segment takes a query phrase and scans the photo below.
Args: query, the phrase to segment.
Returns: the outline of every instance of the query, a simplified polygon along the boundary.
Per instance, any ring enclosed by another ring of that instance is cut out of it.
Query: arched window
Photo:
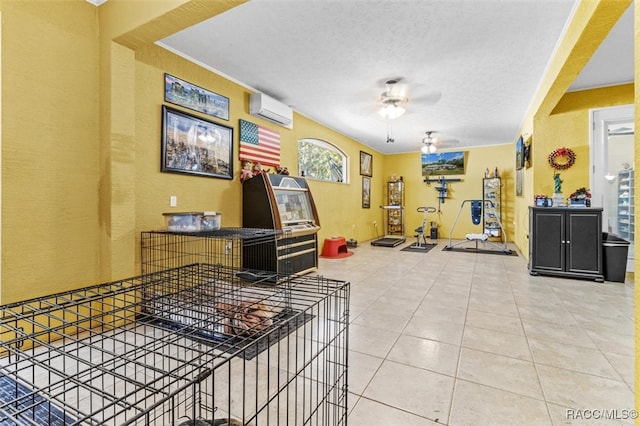
[[[331,143],[318,139],[307,138],[298,141],[298,168],[300,175],[313,179],[335,182],[348,183],[348,157],[341,150]]]

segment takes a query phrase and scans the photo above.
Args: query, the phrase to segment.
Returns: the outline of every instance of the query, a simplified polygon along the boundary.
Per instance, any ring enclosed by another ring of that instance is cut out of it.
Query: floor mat
[[[515,250],[507,249],[509,251],[502,251],[498,249],[493,250],[483,249],[477,249],[474,247],[464,248],[466,247],[459,247],[449,248],[448,249],[446,245],[443,249],[443,251],[448,251],[470,253],[483,254],[506,255],[515,256],[519,256]]]
[[[426,244],[422,244],[421,248],[416,248],[415,243],[401,249],[400,251],[404,251],[420,253],[426,253],[428,252],[438,244],[431,244],[433,243]]]
[[[8,376],[0,373],[0,424],[4,425],[15,424],[12,420],[21,420],[25,423],[17,423],[22,424],[49,426],[60,426],[76,423],[73,419],[68,416],[59,408],[49,401],[49,400]]]

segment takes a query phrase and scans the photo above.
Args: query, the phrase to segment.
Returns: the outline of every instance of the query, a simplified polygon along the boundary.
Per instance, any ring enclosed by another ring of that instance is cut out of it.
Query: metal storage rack
[[[502,233],[501,216],[501,178],[497,177],[492,178],[483,178],[483,233],[491,237],[501,237]]]
[[[617,196],[618,200],[617,223],[617,235],[629,241],[634,241],[635,237],[634,202],[634,169],[626,169],[618,172],[618,191]]]
[[[262,425],[345,425],[347,409],[347,364],[349,283],[316,276],[286,277],[283,285],[260,286],[244,280],[240,270],[221,265],[193,264],[7,305],[0,306],[0,388],[0,424],[35,425],[196,425],[195,419],[234,418],[243,424]]]

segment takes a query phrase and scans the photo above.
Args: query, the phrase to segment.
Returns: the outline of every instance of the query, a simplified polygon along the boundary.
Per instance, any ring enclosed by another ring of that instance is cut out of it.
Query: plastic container
[[[610,233],[605,232],[603,235],[603,271],[605,281],[625,282],[628,251],[630,242]]]
[[[163,213],[165,224],[165,230],[173,232],[194,232],[213,231],[221,228],[221,212],[189,212]]]

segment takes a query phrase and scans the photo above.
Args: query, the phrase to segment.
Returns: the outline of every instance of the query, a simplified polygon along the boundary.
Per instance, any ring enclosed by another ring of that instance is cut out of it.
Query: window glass
[[[347,157],[341,150],[331,143],[318,139],[302,139],[298,141],[298,167],[299,173],[307,178],[335,182],[348,182],[347,165]]]

